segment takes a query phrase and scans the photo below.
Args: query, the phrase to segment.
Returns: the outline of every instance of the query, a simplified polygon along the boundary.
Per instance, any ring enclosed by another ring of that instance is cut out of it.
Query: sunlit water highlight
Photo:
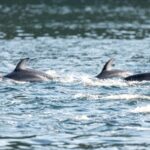
[[[140,147],[143,148],[149,147],[149,134],[144,132],[149,132],[148,128],[149,108],[148,104],[150,99],[149,86],[149,82],[127,82],[121,79],[98,80],[94,77],[101,69],[106,60],[112,57],[116,57],[116,68],[124,67],[125,69],[134,71],[135,72],[147,70],[147,54],[149,51],[140,55],[143,55],[141,59],[134,61],[133,56],[137,54],[134,53],[129,56],[127,51],[131,51],[135,44],[137,45],[137,49],[141,49],[141,41],[103,40],[86,38],[88,39],[80,39],[80,44],[75,46],[74,42],[79,40],[75,38],[67,39],[58,38],[54,39],[46,37],[48,38],[41,38],[28,40],[11,40],[3,43],[0,48],[6,50],[1,57],[2,61],[1,66],[2,74],[5,74],[13,70],[20,57],[25,57],[30,56],[29,67],[35,68],[44,71],[53,77],[53,80],[40,83],[21,83],[9,81],[1,81],[1,86],[0,91],[2,99],[0,100],[1,110],[1,120],[0,124],[1,136],[1,145],[2,149],[8,147],[13,147],[13,145],[20,147],[29,148],[34,147],[41,150],[43,146],[49,149],[49,146],[55,149],[79,149],[88,148],[93,149],[102,147],[104,148],[117,147],[125,144],[128,148],[137,146],[141,143]],[[111,48],[117,50],[117,55],[112,52],[107,56],[107,51],[99,50],[105,45],[105,49],[111,49],[104,44],[107,43],[111,44]],[[143,40],[145,47],[149,48],[149,39]],[[124,53],[125,57],[119,57],[122,55],[120,49],[126,49],[128,50]],[[91,52],[92,46],[94,46],[95,52]],[[65,45],[62,43],[69,43],[69,47]],[[22,55],[22,49],[27,49]],[[43,48],[39,47],[44,42]],[[122,43],[119,50],[117,47]],[[41,53],[41,49],[45,50]],[[140,64],[140,68],[136,67]],[[136,135],[141,135],[141,138]],[[130,47],[126,44],[130,44]],[[46,51],[45,48],[49,49]],[[87,47],[85,51],[85,46]],[[139,63],[143,61],[144,63]]]
[[[150,150],[150,82],[145,81],[141,82],[127,82],[122,79],[97,80],[95,77],[101,70],[105,62],[110,58],[115,58],[115,64],[114,68],[127,70],[136,73],[149,71],[150,56],[149,15],[149,7],[143,6],[118,6],[110,7],[113,3],[102,5],[98,10],[97,5],[91,6],[78,5],[72,6],[63,2],[63,6],[52,6],[47,4],[31,5],[0,5],[1,16],[0,29],[0,53],[0,65],[1,75],[4,75],[12,71],[20,58],[31,57],[26,66],[46,72],[53,77],[53,80],[37,83],[20,82],[8,80],[1,80],[0,93],[0,149],[26,149],[47,150],[51,149],[58,150],[75,149],[73,150],[84,149],[99,149],[118,150],[122,149],[137,150]],[[130,22],[135,18],[136,22]],[[8,19],[3,19],[8,16]]]

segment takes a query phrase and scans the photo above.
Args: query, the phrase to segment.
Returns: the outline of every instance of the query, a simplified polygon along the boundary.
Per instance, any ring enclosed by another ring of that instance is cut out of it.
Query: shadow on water
[[[3,140],[7,140],[7,144],[5,145],[4,149],[15,150],[22,150],[27,149],[25,150],[32,149],[32,144],[31,144],[26,141],[22,141],[24,140],[31,139],[36,137],[34,134],[33,136],[29,136],[15,137],[5,136],[1,137],[3,136],[0,137],[1,143],[1,149],[3,146],[2,147],[3,143],[2,145],[3,141]]]
[[[8,147],[9,150],[31,150],[32,148],[32,144],[27,143],[27,142],[16,141],[13,141],[9,142],[9,144],[5,147]]]

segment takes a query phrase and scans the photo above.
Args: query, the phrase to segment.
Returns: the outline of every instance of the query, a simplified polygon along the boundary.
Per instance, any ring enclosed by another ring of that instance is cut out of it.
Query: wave
[[[78,115],[73,118],[77,121],[85,121],[89,120],[89,117],[86,115]]]
[[[102,96],[100,95],[94,95],[90,94],[78,93],[79,94],[75,94],[74,97],[76,99],[85,99],[83,98],[88,99],[94,99],[94,100],[102,98]]]
[[[146,127],[139,127],[133,126],[135,127],[127,126],[123,128],[125,129],[129,129],[141,131],[150,131],[150,128]]]
[[[130,111],[133,113],[150,113],[150,105],[148,105],[146,106],[138,107],[133,110]]]
[[[104,98],[111,99],[115,99],[113,100],[117,99],[115,100],[119,99],[122,100],[123,99],[127,100],[138,99],[146,100],[150,100],[150,96],[141,95],[135,94],[136,95],[132,94],[120,94],[118,95],[113,95],[107,96]]]
[[[104,100],[132,100],[137,99],[146,100],[150,100],[150,96],[142,95],[134,94],[136,95],[132,94],[123,94],[113,95],[105,96],[97,94],[91,94],[81,93],[77,93],[79,94],[75,94],[74,97],[76,99],[85,99],[83,98],[87,99],[91,99],[95,100],[99,99]]]
[[[93,76],[87,75],[87,74],[72,72],[74,73],[69,73],[59,72],[59,73],[53,70],[49,70],[45,72],[50,75],[54,80],[62,83],[74,83],[78,82],[84,85],[85,86],[94,86],[92,87],[99,86],[97,87],[102,86],[109,87],[113,86],[118,87],[126,87],[131,86],[146,85],[144,84],[148,82],[147,81],[137,82],[139,81],[134,81],[130,82],[124,81],[125,80],[118,78],[120,79],[105,79],[101,80],[96,78]]]

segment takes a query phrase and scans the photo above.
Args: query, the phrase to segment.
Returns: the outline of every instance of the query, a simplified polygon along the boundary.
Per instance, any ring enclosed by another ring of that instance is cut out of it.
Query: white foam
[[[99,99],[104,100],[128,100],[139,99],[146,100],[150,100],[150,96],[141,95],[135,94],[136,95],[132,94],[124,94],[112,95],[104,96],[97,94],[93,94],[81,93],[77,93],[79,94],[75,94],[74,97],[76,99],[80,98],[91,99],[95,100]]]
[[[49,75],[53,78],[55,78],[59,77],[58,73],[54,70],[49,70],[45,72],[45,73]]]
[[[145,84],[145,81],[141,82],[134,81],[130,82],[127,82],[121,79],[107,79],[101,80],[94,77],[90,76],[86,74],[77,73],[77,72],[68,73],[60,72],[58,73],[54,70],[49,70],[45,72],[49,75],[55,80],[59,82],[66,83],[74,83],[79,82],[83,84],[85,86],[101,86],[110,87],[112,86],[121,87],[136,86],[140,84],[141,86],[141,84]],[[61,77],[60,75],[61,73]]]
[[[106,99],[112,99],[110,100],[114,99],[113,100],[117,99],[115,100],[120,99],[120,100],[123,99],[127,100],[136,99],[141,99],[146,100],[144,99],[149,100],[150,100],[150,96],[141,95],[135,94],[136,95],[132,94],[119,94],[117,95],[112,95],[104,97]]]
[[[139,127],[133,126],[135,127],[131,126],[133,127],[129,126],[127,126],[123,128],[128,129],[129,129],[141,131],[150,131],[150,128],[143,127]]]
[[[9,83],[10,84],[15,84],[13,83],[18,84],[26,84],[28,82],[23,81],[19,81],[7,78],[6,80],[5,78],[5,82]]]
[[[88,75],[80,75],[80,79],[82,83],[86,86],[104,86],[109,87],[113,86],[122,87],[126,87],[130,85],[135,85],[138,83],[136,82],[125,82],[124,80],[120,79],[105,79],[101,80],[103,79],[98,79],[94,77],[92,77]]]
[[[82,81],[80,82],[84,84],[82,85],[89,86],[102,86],[109,87],[113,86],[118,87],[123,87],[134,86],[143,85],[148,82],[146,81],[139,82],[137,81],[130,81],[132,82],[125,81],[122,79],[112,79],[114,78],[110,79],[99,79],[92,77],[91,77],[87,75],[82,75],[84,76],[80,76],[79,80]]]
[[[75,74],[67,74],[61,78],[59,78],[59,81],[63,83],[70,83],[79,82],[79,80],[76,76]]]
[[[80,121],[84,120],[83,121],[89,120],[89,117],[85,115],[78,115],[80,116],[75,116],[75,120]]]
[[[95,99],[93,100],[99,99],[102,97],[99,95],[95,95],[82,93],[79,93],[75,95],[74,96],[75,99],[82,98]]]
[[[148,105],[146,106],[138,107],[133,110],[130,111],[133,113],[150,113],[150,105]]]

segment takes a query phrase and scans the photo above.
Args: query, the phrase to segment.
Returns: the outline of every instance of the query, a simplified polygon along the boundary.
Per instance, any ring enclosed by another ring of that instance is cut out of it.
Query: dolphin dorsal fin
[[[14,71],[17,71],[22,70],[26,68],[26,62],[30,59],[28,58],[23,58],[25,59],[21,59],[17,65]]]
[[[104,66],[102,70],[102,72],[105,71],[111,70],[112,66],[113,60],[112,58],[108,60]]]
[[[108,71],[111,70],[112,66],[112,63],[114,59],[113,60],[112,58],[108,60],[105,64],[101,72],[95,77],[100,78],[101,78],[104,71]]]

